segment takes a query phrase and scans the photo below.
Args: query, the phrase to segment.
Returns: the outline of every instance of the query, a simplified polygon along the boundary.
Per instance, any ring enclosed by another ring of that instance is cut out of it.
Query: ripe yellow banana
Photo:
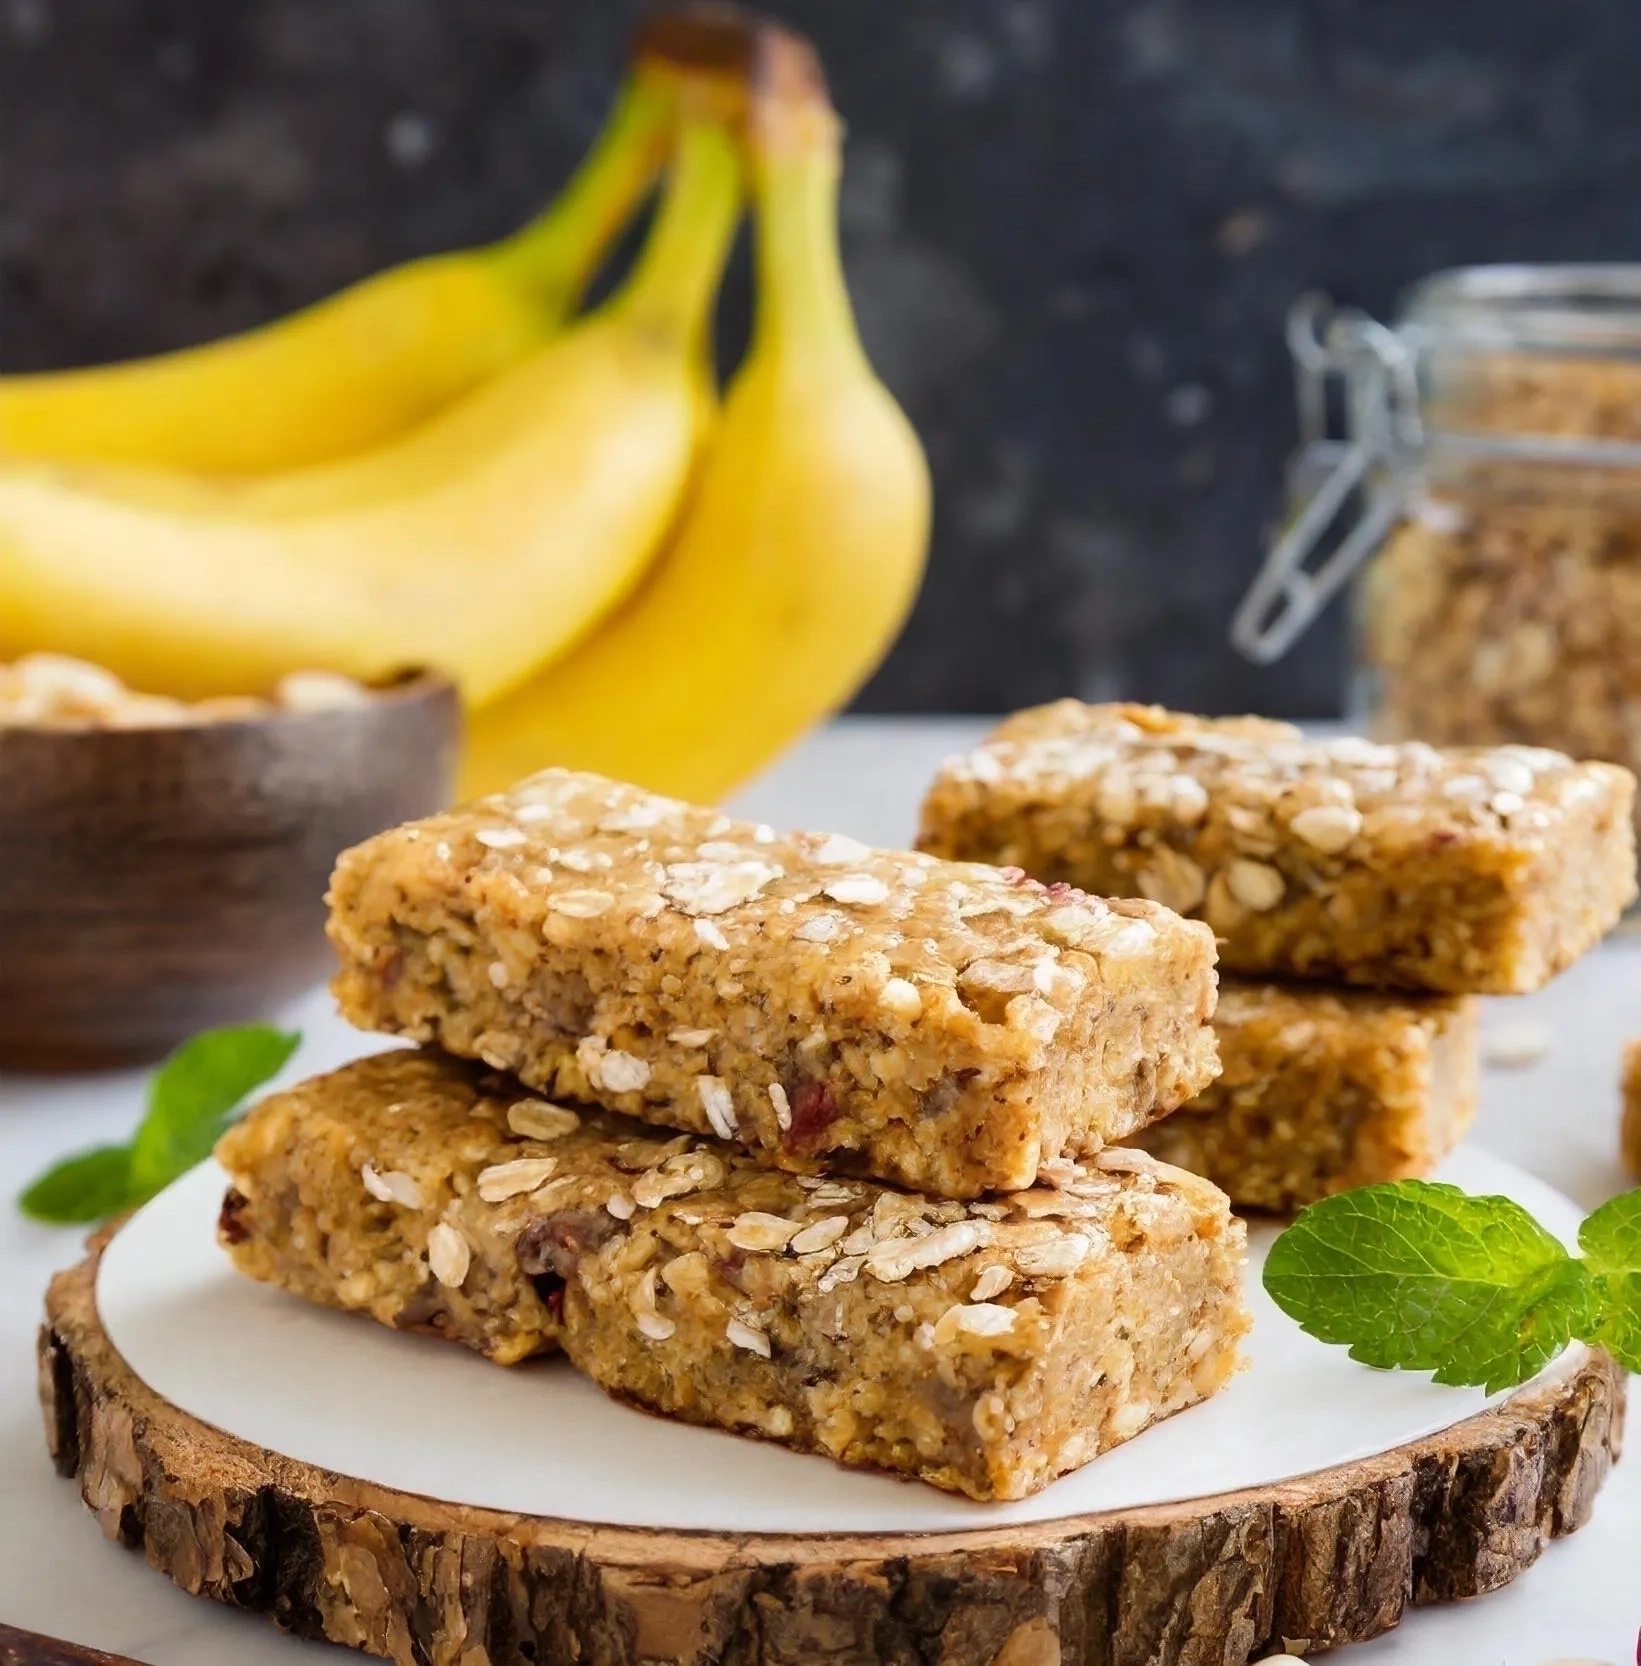
[[[66,652],[104,664],[135,686],[181,697],[261,689],[292,668],[313,664],[367,678],[417,663],[452,674],[471,703],[493,698],[546,662],[619,600],[657,550],[680,501],[701,435],[698,367],[705,325],[742,199],[734,140],[720,123],[685,118],[659,215],[631,277],[607,306],[394,444],[351,460],[289,475],[237,482],[93,465],[0,465],[0,658],[36,648]]]
[[[814,721],[845,703],[878,661],[902,624],[922,571],[929,521],[929,479],[916,435],[865,359],[851,313],[836,241],[837,127],[809,50],[799,41],[771,29],[747,120],[757,216],[758,313],[750,356],[735,379],[680,530],[638,590],[579,648],[471,719],[464,790],[478,795],[551,763],[594,769],[694,800],[712,801],[748,777]]]
[[[522,231],[490,247],[428,257],[373,276],[339,294],[261,328],[195,348],[103,367],[0,377],[0,456],[100,460],[219,474],[260,474],[324,462],[384,443],[539,346],[563,325],[616,231],[632,213],[660,165],[670,126],[671,94],[660,66],[640,62],[621,92],[608,126],[557,201]]]

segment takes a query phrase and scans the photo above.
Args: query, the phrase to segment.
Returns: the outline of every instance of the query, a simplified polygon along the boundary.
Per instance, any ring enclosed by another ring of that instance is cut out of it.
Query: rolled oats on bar
[[[332,884],[330,933],[343,962],[334,987],[344,1016],[361,1027],[403,1035],[512,1071],[537,1089],[740,1144],[793,1171],[853,1172],[952,1198],[1030,1186],[1044,1161],[1094,1153],[1194,1094],[1214,1075],[1212,932],[1146,900],[1108,902],[985,866],[875,850],[838,835],[783,834],[589,775],[550,770],[492,798],[381,835],[342,855]]]
[[[1052,1184],[972,1204],[916,1197],[863,1181],[792,1176],[720,1141],[664,1133],[607,1112],[547,1105],[500,1074],[431,1053],[395,1050],[270,1097],[224,1137],[217,1154],[231,1176],[218,1236],[241,1272],[320,1304],[369,1314],[386,1325],[455,1339],[503,1364],[556,1349],[606,1390],[660,1413],[907,1475],[980,1499],[1021,1497],[1222,1387],[1237,1367],[1237,1342],[1250,1326],[1240,1290],[1245,1234],[1214,1187],[1135,1152],[1107,1151],[1086,1166],[1056,1164]]]
[[[1439,751],[1420,742],[1384,746],[1353,738],[1309,742],[1292,726],[1255,719],[1204,719],[1137,705],[1088,706],[1066,700],[1010,717],[975,751],[945,764],[925,800],[919,846],[942,857],[1018,865],[1045,882],[1073,884],[1103,895],[1141,895],[1205,920],[1217,933],[1224,970],[1453,993],[1522,993],[1535,990],[1597,943],[1635,896],[1634,777],[1622,768],[1520,746]]]

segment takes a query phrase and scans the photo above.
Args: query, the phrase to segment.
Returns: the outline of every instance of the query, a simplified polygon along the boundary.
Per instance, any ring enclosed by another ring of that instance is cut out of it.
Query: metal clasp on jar
[[[1288,480],[1292,514],[1233,617],[1230,640],[1249,660],[1266,665],[1282,656],[1381,542],[1402,510],[1423,442],[1415,359],[1397,333],[1356,309],[1336,308],[1327,296],[1311,292],[1294,303],[1287,318],[1287,341],[1294,361],[1301,444]],[[1342,390],[1344,435],[1330,436],[1329,399],[1336,378]]]

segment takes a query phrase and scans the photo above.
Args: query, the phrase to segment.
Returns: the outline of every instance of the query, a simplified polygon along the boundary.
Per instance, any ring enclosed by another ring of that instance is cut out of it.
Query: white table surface
[[[141,1103],[141,1074],[52,1080],[14,1076],[0,1080],[0,1279],[0,1620],[167,1666],[299,1666],[302,1661],[358,1659],[347,1651],[289,1640],[264,1621],[183,1595],[138,1557],[106,1543],[71,1485],[56,1478],[45,1455],[35,1390],[33,1347],[43,1290],[52,1271],[78,1258],[82,1234],[28,1223],[9,1206],[8,1197],[47,1163],[70,1150],[129,1135]],[[1486,1070],[1476,1142],[1542,1176],[1588,1209],[1624,1185],[1616,1158],[1617,1056],[1622,1038],[1641,1031],[1641,935],[1617,938],[1536,997],[1487,1005],[1484,1023],[1494,1033],[1541,1024],[1551,1040],[1546,1056],[1528,1068]],[[1585,1531],[1549,1549],[1537,1567],[1505,1591],[1462,1606],[1418,1611],[1388,1637],[1341,1653],[1356,1666],[1529,1666],[1574,1656],[1620,1664],[1635,1659],[1641,1616],[1641,1459],[1633,1457],[1614,1472]],[[827,827],[877,843],[904,843],[911,835],[918,796],[938,757],[968,742],[982,726],[960,720],[857,720],[842,723],[813,737],[743,795],[735,807],[777,825]],[[333,1017],[319,991],[287,1015],[307,1036],[289,1075],[329,1068],[366,1048]]]

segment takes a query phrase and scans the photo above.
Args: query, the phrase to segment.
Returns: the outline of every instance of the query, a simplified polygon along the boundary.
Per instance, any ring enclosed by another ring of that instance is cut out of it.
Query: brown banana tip
[[[635,62],[659,62],[679,71],[721,75],[750,82],[758,32],[765,25],[753,12],[728,0],[696,0],[692,3],[654,11],[636,29],[630,54]]]
[[[705,107],[720,115],[746,119],[755,134],[774,142],[814,128],[817,121],[828,131],[835,120],[820,59],[811,42],[800,33],[729,0],[692,0],[654,13],[638,27],[631,56],[636,64],[664,67],[695,83]]]
[[[758,32],[750,79],[751,95],[754,105],[768,102],[794,109],[832,110],[823,66],[812,42],[800,33],[772,23],[765,23]]]
[[[752,150],[803,149],[833,150],[840,140],[840,123],[829,96],[823,68],[813,44],[800,34],[772,25],[761,31],[748,94],[747,133]]]

